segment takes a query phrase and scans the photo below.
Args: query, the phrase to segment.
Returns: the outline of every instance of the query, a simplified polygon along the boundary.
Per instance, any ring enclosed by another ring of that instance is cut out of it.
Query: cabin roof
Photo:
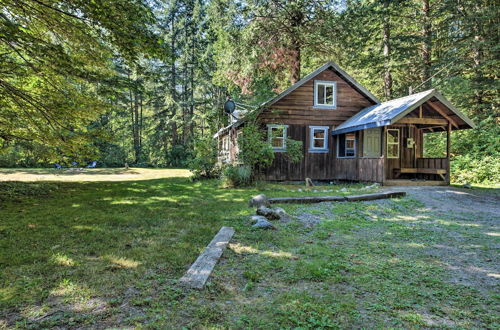
[[[457,109],[438,92],[434,89],[391,100],[365,108],[347,120],[332,131],[333,135],[341,134],[375,127],[379,127],[393,124],[424,103],[434,98],[446,107],[448,114],[457,118],[459,122],[458,128],[475,128],[474,123],[464,114]]]

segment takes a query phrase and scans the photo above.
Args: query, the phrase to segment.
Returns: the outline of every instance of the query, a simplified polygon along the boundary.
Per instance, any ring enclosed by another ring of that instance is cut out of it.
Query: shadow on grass
[[[323,294],[320,289],[324,285],[328,290],[337,289],[331,299],[319,298],[317,305],[319,317],[328,306],[335,306],[330,312],[333,319],[338,315],[337,305],[354,299],[350,292],[354,291],[361,297],[345,308],[344,326],[352,325],[360,308],[386,308],[383,313],[377,310],[370,315],[391,318],[390,310],[418,310],[419,306],[438,308],[450,305],[459,315],[468,308],[462,307],[460,287],[443,286],[445,273],[440,258],[448,257],[448,265],[464,266],[449,257],[447,250],[454,255],[475,249],[474,244],[457,251],[446,248],[456,242],[454,237],[448,235],[448,228],[462,232],[479,229],[459,224],[469,223],[470,219],[440,219],[445,221],[432,221],[435,216],[432,211],[419,211],[420,206],[407,199],[369,204],[355,203],[326,204],[319,206],[319,210],[330,207],[329,220],[316,229],[308,229],[294,221],[276,231],[249,231],[245,219],[253,210],[246,208],[246,201],[257,189],[220,190],[216,181],[190,182],[185,177],[156,180],[121,182],[58,183],[59,189],[46,198],[30,196],[16,202],[6,202],[0,209],[0,309],[11,326],[16,320],[29,324],[68,326],[105,323],[112,308],[134,320],[148,317],[152,318],[179,305],[188,310],[198,298],[203,306],[208,301],[226,300],[226,294],[236,301],[251,294],[241,292],[249,280],[271,288],[282,288],[276,293],[256,296],[268,298],[263,304],[234,305],[247,308],[246,315],[268,321],[278,320],[275,327],[293,327],[301,324],[288,323],[293,318],[306,322],[310,320],[311,305],[302,306],[301,296],[290,298],[283,291],[303,289],[311,294],[311,304]],[[220,292],[213,289],[191,295],[183,302],[184,293],[176,291],[175,282],[189,266],[223,224],[236,227],[237,233],[225,263],[219,265],[216,277],[212,280]],[[275,309],[296,301],[299,315]],[[168,325],[182,324],[186,311],[181,311]],[[220,316],[222,320],[241,314],[240,310]],[[366,211],[379,215],[378,221],[368,220]],[[153,316],[141,315],[142,308],[152,310]],[[467,291],[469,299],[477,299],[476,293]],[[130,321],[117,319],[115,324],[122,325]],[[272,310],[255,311],[268,305]],[[428,302],[427,291],[432,298],[436,301]],[[225,284],[235,286],[224,290]],[[395,326],[389,322],[381,325]]]
[[[171,178],[167,179],[129,182],[73,183],[58,183],[59,188],[48,197],[28,196],[16,202],[5,202],[0,209],[0,291],[0,309],[13,313],[22,319],[31,316],[36,320],[38,310],[43,310],[44,303],[56,298],[74,305],[83,299],[123,297],[126,290],[131,289],[138,291],[137,296],[150,295],[152,287],[181,276],[222,225],[241,226],[241,215],[250,212],[246,207],[246,201],[254,192],[250,190],[219,190],[217,182],[190,183],[187,178]]]

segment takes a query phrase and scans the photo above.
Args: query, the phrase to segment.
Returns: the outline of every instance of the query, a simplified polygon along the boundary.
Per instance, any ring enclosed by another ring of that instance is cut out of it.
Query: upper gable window
[[[319,108],[323,108],[332,109],[336,108],[336,82],[332,81],[314,81],[314,106]]]

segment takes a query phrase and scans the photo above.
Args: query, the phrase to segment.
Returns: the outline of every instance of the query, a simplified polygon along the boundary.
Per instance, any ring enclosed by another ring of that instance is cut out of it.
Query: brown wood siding
[[[381,158],[358,158],[358,180],[366,182],[383,182],[384,168],[384,160],[381,156]]]
[[[331,130],[364,108],[374,103],[366,98],[332,70],[328,69],[322,72],[261,113],[258,118],[262,124],[288,124],[288,135],[291,139],[302,141],[304,156],[301,162],[294,164],[288,162],[284,153],[276,152],[273,164],[264,171],[264,178],[268,180],[302,180],[309,178],[316,180],[358,180],[358,165],[357,158],[347,159],[336,159],[336,138],[331,135]],[[314,80],[335,81],[337,90],[337,109],[314,109]],[[310,126],[329,126],[328,153],[309,153],[310,137]],[[361,153],[361,136],[357,132],[357,155]],[[363,166],[368,163],[363,162]]]
[[[309,152],[310,134],[310,130],[309,125],[288,125],[288,137],[303,142],[303,152],[304,156],[300,162],[296,163],[289,162],[286,157],[286,153],[280,152],[275,152],[275,158],[271,166],[266,169],[263,174],[266,180],[276,180],[280,181],[285,180],[294,181],[299,180],[303,180],[308,177],[314,180],[327,180],[331,179],[331,171],[330,166],[334,161],[334,143],[331,134],[331,127],[329,127],[328,144],[328,152],[324,153],[313,153]]]
[[[332,70],[329,69],[322,72],[273,105],[268,109],[264,110],[259,116],[260,120],[265,123],[278,123],[300,125],[338,126],[343,122],[351,117],[362,109],[374,103],[366,98]],[[335,81],[337,89],[337,105],[336,109],[318,109],[314,108],[314,80]]]

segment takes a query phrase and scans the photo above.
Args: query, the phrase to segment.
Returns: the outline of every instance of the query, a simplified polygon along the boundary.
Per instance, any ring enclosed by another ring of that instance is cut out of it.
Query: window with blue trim
[[[287,131],[288,125],[273,124],[269,124],[267,125],[268,131],[268,140],[270,144],[274,151],[286,151],[286,147]]]
[[[309,152],[328,152],[328,126],[310,126],[310,139]]]
[[[322,109],[336,109],[336,93],[337,95],[336,86],[336,82],[332,81],[314,81],[314,107]]]
[[[356,154],[356,137],[355,133],[345,133],[347,134],[342,134],[338,135],[337,140],[337,157],[340,158],[354,158]]]

